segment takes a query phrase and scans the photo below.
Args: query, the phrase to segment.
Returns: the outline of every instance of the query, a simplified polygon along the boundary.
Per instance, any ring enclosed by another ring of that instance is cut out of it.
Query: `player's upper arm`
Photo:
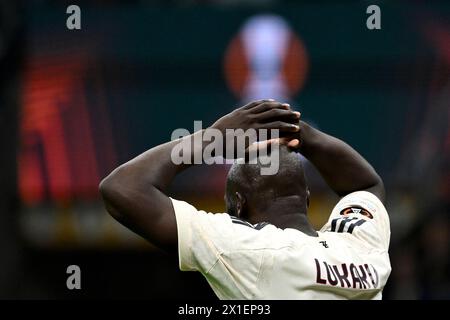
[[[115,219],[133,231],[145,238],[156,246],[166,251],[175,253],[177,248],[177,236],[175,216],[171,202],[168,196],[152,186],[144,188],[139,186],[134,183],[127,183],[127,179],[133,178],[128,176],[124,173],[118,170],[103,180],[100,185],[100,192],[105,203],[107,210]]]
[[[225,213],[208,213],[204,211],[198,210],[187,202],[171,199],[174,209],[176,218],[178,237],[178,246],[180,261],[180,270],[194,270],[206,272],[219,260],[224,259],[230,255],[248,250],[260,249],[266,245],[264,236],[261,236],[261,230],[247,222],[240,220]]]
[[[255,292],[264,257],[265,250],[269,245],[270,240],[266,233],[271,231],[260,226],[254,226],[242,220],[232,217],[225,213],[208,213],[204,211],[198,210],[187,202],[171,199],[175,211],[178,234],[179,266],[182,271],[199,271],[204,275],[218,296],[222,298],[245,299],[251,298]]]
[[[178,243],[179,266],[182,271],[200,271],[205,273],[214,265],[221,254],[229,250],[232,246],[233,241],[230,218],[227,214],[214,214],[199,210],[187,202],[171,199],[176,219]]]

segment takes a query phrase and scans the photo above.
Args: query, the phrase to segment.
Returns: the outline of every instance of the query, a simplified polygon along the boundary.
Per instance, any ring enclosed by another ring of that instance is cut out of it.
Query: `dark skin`
[[[331,189],[342,197],[352,192],[363,190],[368,191],[374,194],[384,203],[385,199],[385,192],[382,180],[371,165],[356,151],[346,143],[341,140],[326,134],[308,125],[307,123],[300,121],[300,131],[291,135],[288,146],[299,151],[304,156],[316,167]]]
[[[268,222],[282,229],[289,228],[297,229],[311,236],[318,236],[310,224],[306,216],[309,198],[309,192],[304,175],[302,162],[295,152],[289,151],[287,147],[282,145],[278,150],[279,167],[276,174],[263,177],[260,173],[261,166],[257,164],[253,165],[233,165],[228,174],[227,179],[225,200],[227,207],[227,212],[253,224],[263,221]],[[288,137],[276,140],[269,140],[257,149],[263,148],[274,143],[286,144],[290,141]]]
[[[178,140],[172,141],[155,147],[147,151],[117,168],[101,182],[99,188],[107,210],[116,220],[143,237],[156,246],[168,252],[177,253],[177,230],[175,216],[172,204],[168,196],[168,189],[177,174],[191,166],[187,164],[175,165],[171,159],[171,151],[174,146],[188,139],[194,140],[196,136],[203,135],[203,130]],[[255,101],[235,110],[216,121],[211,127],[225,133],[225,129],[235,129],[239,128],[246,130],[250,128],[259,129],[278,129],[283,133],[295,132],[299,130],[298,121],[300,114],[289,110],[289,105],[267,100]],[[191,150],[190,158],[194,160],[195,154],[202,153],[206,144]]]
[[[297,229],[310,236],[317,236],[317,233],[309,222],[307,215],[307,208],[305,205],[305,201],[302,197],[294,195],[279,197],[274,201],[270,201],[266,199],[259,199],[261,200],[256,208],[253,204],[248,207],[248,212],[244,215],[249,217],[247,220],[252,223],[257,223],[263,221],[270,223],[282,229],[289,228]],[[242,218],[242,213],[239,212],[238,216]]]
[[[185,139],[193,139],[204,132],[200,131],[189,136],[154,147],[116,169],[100,183],[100,192],[109,213],[122,224],[145,238],[154,245],[170,253],[177,253],[177,228],[173,207],[168,195],[168,189],[177,174],[191,166],[187,164],[175,165],[171,159],[171,149]],[[314,164],[329,185],[338,195],[343,196],[354,191],[368,190],[384,201],[384,189],[382,181],[367,161],[348,145],[311,127],[302,121],[299,122],[300,114],[290,110],[289,105],[267,100],[258,100],[237,109],[216,121],[211,127],[225,133],[226,129],[240,128],[244,130],[251,128],[279,129],[284,137],[278,141],[300,152]],[[312,236],[317,235],[306,217],[307,197],[302,194],[277,197],[275,201],[253,197],[247,197],[236,191],[237,215],[245,218],[253,223],[267,221],[280,228],[294,228]],[[190,150],[192,160],[196,153],[202,153],[206,143]]]

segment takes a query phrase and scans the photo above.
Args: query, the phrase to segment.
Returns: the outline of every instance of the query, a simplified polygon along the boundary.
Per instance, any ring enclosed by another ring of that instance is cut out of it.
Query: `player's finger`
[[[300,140],[295,138],[294,139],[287,137],[281,137],[277,139],[270,139],[273,140],[277,140],[280,145],[284,145],[292,149],[298,149],[296,148],[300,147]],[[269,141],[271,140],[266,140]]]
[[[263,141],[259,141],[251,144],[247,147],[246,152],[248,152],[260,150],[266,148],[268,144],[270,144],[269,140],[265,140]]]
[[[276,101],[272,101],[270,102],[264,102],[253,107],[250,111],[255,114],[257,113],[261,113],[274,108],[283,109],[288,110],[290,107],[290,105],[286,103],[281,103]]]
[[[275,138],[271,139],[260,141],[253,143],[246,148],[245,152],[246,156],[246,160],[251,160],[261,152],[261,151],[269,149],[272,145],[276,144],[280,144],[280,138]],[[264,154],[268,154],[267,150]]]
[[[259,124],[257,127],[259,129],[277,129],[281,131],[288,132],[297,132],[300,130],[299,125],[281,121],[274,121],[272,122]]]
[[[243,110],[247,110],[252,108],[262,103],[267,102],[273,102],[276,100],[272,99],[262,99],[254,101],[253,101],[247,104],[240,108]]]
[[[289,148],[296,149],[300,147],[300,140],[298,139],[293,139],[289,141],[288,141],[287,145]]]
[[[256,114],[255,118],[260,122],[268,122],[276,120],[284,120],[290,122],[298,121],[300,118],[300,113],[296,111],[281,109],[276,108]]]

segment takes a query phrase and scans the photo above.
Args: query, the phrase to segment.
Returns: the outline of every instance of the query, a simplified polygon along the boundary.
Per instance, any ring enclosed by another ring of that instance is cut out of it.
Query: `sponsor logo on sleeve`
[[[371,219],[373,219],[373,215],[367,210],[359,206],[349,206],[351,207],[347,207],[340,211],[340,215],[342,215],[346,216],[352,214],[360,214],[370,218]]]

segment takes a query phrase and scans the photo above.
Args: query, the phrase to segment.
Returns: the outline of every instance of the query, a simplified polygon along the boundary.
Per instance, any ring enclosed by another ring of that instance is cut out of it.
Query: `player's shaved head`
[[[277,159],[279,159],[279,169],[277,173],[273,175],[261,175],[261,164],[258,160],[258,164],[234,164],[230,169],[227,177],[226,192],[225,198],[227,207],[227,212],[232,215],[248,218],[252,211],[254,212],[263,211],[274,202],[289,199],[295,199],[296,204],[301,206],[299,212],[306,213],[308,193],[302,162],[299,154],[291,151],[286,146],[281,146],[274,151],[278,153]],[[271,158],[275,155],[271,154]]]

